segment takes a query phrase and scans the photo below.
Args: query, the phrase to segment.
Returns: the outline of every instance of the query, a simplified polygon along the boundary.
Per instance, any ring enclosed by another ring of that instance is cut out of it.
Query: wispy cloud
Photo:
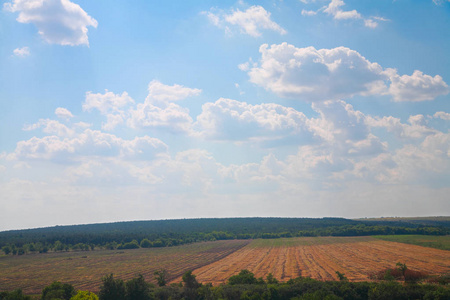
[[[16,56],[21,57],[29,56],[30,54],[30,52],[29,47],[24,47],[20,48],[17,48],[13,50],[13,54]]]

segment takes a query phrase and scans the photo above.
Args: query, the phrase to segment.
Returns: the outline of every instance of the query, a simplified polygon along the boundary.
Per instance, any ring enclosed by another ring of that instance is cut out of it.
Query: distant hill
[[[340,218],[209,218],[205,219],[191,219],[140,221],[64,226],[60,226],[22,230],[13,230],[0,232],[0,247],[7,247],[5,253],[20,254],[39,251],[91,250],[95,248],[118,249],[126,249],[144,247],[161,247],[178,245],[202,241],[209,241],[233,239],[245,239],[294,237],[305,236],[359,236],[405,234],[440,235],[450,234],[450,227],[448,219],[427,219],[421,218],[401,219],[363,219],[355,220]]]

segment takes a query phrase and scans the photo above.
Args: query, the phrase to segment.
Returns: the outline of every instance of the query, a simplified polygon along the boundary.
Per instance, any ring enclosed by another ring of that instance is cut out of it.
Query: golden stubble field
[[[337,280],[336,271],[343,272],[350,281],[368,281],[370,274],[386,268],[393,268],[397,262],[406,263],[409,269],[426,272],[431,275],[450,273],[450,251],[436,249],[376,239],[369,237],[306,237],[301,238],[244,241],[238,240],[207,242],[168,248],[161,248],[126,250],[103,250],[99,251],[38,254],[19,256],[0,256],[0,290],[23,289],[25,293],[39,294],[43,287],[56,280],[73,284],[76,289],[98,291],[101,281],[101,277],[114,272],[115,277],[127,280],[142,274],[147,281],[154,282],[153,272],[160,269],[167,269],[171,282],[180,282],[182,273],[191,269],[200,282],[218,284],[226,282],[230,276],[236,275],[243,269],[248,269],[258,277],[264,277],[271,272],[280,282],[301,276],[324,280]]]
[[[426,272],[431,275],[443,274],[450,272],[450,251],[441,250],[394,242],[390,242],[368,237],[313,237],[309,238],[279,239],[275,240],[256,240],[241,249],[218,261],[195,270],[194,273],[200,282],[210,282],[214,284],[224,283],[230,276],[235,275],[242,269],[247,269],[254,273],[256,277],[264,277],[271,272],[279,281],[286,281],[300,276],[309,277],[320,280],[339,280],[335,271],[343,272],[350,281],[367,281],[372,273],[388,268],[393,268],[397,262],[406,263],[409,269]]]

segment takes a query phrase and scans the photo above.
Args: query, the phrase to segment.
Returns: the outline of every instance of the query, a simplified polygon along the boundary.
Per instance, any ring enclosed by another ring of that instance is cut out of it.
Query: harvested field
[[[229,241],[205,242],[175,247],[127,250],[103,250],[87,252],[70,252],[26,255],[20,256],[6,256],[0,257],[0,291],[20,288],[27,294],[40,294],[43,288],[54,281],[59,281],[72,284],[76,289],[94,291],[98,291],[103,276],[112,273],[117,278],[128,280],[142,273],[147,281],[154,282],[154,271],[164,268],[169,272],[169,279],[180,277],[185,271],[195,269],[219,260],[236,251],[249,243],[249,241],[234,240]]]
[[[380,240],[372,237],[306,237],[298,238],[263,240],[234,240],[199,243],[175,247],[127,250],[104,250],[85,252],[69,252],[0,257],[0,291],[21,288],[28,294],[39,294],[42,288],[56,280],[74,285],[75,289],[98,291],[102,276],[112,273],[117,277],[127,281],[141,273],[148,282],[154,282],[153,275],[155,270],[166,269],[169,273],[169,280],[180,283],[182,274],[188,270],[193,270],[199,282],[218,284],[226,282],[230,276],[238,274],[242,269],[248,269],[258,277],[265,277],[270,272],[281,282],[301,276],[324,280],[337,280],[336,270],[342,273],[351,281],[368,281],[371,274],[387,268],[394,268],[397,262],[406,263],[409,269],[434,274],[450,273],[450,251]]]
[[[264,277],[271,272],[279,281],[284,281],[301,276],[322,280],[337,280],[336,271],[343,272],[350,281],[362,281],[369,280],[370,275],[383,269],[395,267],[396,262],[405,263],[412,270],[425,272],[431,275],[436,274],[450,273],[450,251],[427,248],[418,246],[380,240],[368,237],[320,237],[318,238],[302,238],[267,240],[256,240],[241,249],[218,261],[195,270],[193,273],[197,276],[198,281],[218,284],[226,282],[229,277],[237,274],[243,269],[247,269],[254,273],[256,277]],[[178,277],[174,282],[181,281]]]

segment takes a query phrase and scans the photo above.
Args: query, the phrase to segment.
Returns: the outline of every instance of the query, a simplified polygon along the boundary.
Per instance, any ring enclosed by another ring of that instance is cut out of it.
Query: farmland
[[[105,250],[35,254],[16,256],[0,256],[0,290],[12,290],[20,287],[28,294],[39,294],[43,287],[56,280],[72,284],[76,289],[98,291],[102,276],[112,273],[118,278],[128,280],[141,273],[148,282],[154,282],[153,272],[162,269],[167,269],[171,282],[180,282],[182,274],[187,270],[192,270],[199,282],[210,282],[215,285],[226,282],[230,276],[236,275],[244,268],[254,273],[256,277],[264,277],[271,272],[280,282],[302,276],[326,281],[337,280],[336,270],[342,273],[351,281],[363,281],[370,280],[370,275],[381,270],[394,267],[397,262],[405,263],[409,269],[425,272],[431,275],[450,273],[450,256],[448,251],[382,240],[371,237],[302,237],[294,238],[244,240],[233,240],[197,243],[173,247],[126,250]]]
[[[383,240],[397,242],[410,244],[439,249],[446,250],[450,250],[450,236],[434,236],[412,235],[388,235],[384,236],[375,236],[375,237]]]
[[[236,274],[244,268],[254,273],[256,277],[264,277],[271,272],[278,280],[285,281],[301,276],[322,280],[337,280],[336,271],[343,272],[350,281],[362,281],[369,280],[370,275],[378,271],[395,266],[396,262],[405,262],[410,269],[425,272],[429,274],[441,274],[450,272],[450,253],[446,251],[399,243],[384,241],[368,237],[318,237],[314,238],[279,239],[275,240],[256,240],[221,260],[193,271],[200,282],[210,282],[214,284],[224,283],[231,276]]]
[[[0,290],[12,290],[18,288],[22,288],[26,294],[39,294],[45,286],[56,280],[71,284],[77,289],[95,291],[99,289],[102,276],[112,273],[117,277],[126,280],[130,279],[139,274],[143,275],[147,281],[153,282],[153,272],[163,268],[167,270],[171,279],[181,276],[186,270],[198,268],[220,259],[234,252],[249,243],[249,241],[232,240],[228,241],[206,242],[174,247],[116,251],[104,250],[85,252],[69,252],[25,255],[21,256],[6,256],[0,257]]]

